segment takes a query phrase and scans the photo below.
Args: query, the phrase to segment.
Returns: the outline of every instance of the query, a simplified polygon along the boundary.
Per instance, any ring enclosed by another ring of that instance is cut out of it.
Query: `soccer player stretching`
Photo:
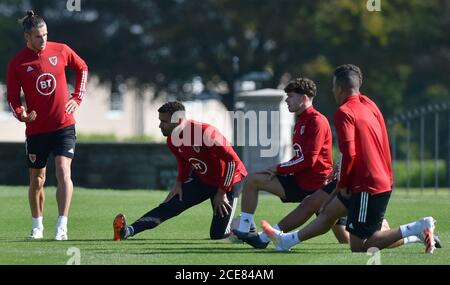
[[[161,204],[144,215],[128,227],[124,214],[117,215],[113,222],[114,240],[123,240],[140,232],[156,227],[165,221],[180,214],[189,208],[210,198],[213,210],[213,215],[210,230],[210,239],[222,239],[229,236],[231,220],[237,203],[238,191],[236,184],[242,180],[247,174],[245,167],[229,143],[216,128],[208,124],[186,119],[184,114],[185,108],[180,102],[168,102],[158,109],[160,122],[159,126],[163,135],[167,137],[167,145],[178,161],[178,174],[175,185],[167,197]]]
[[[278,230],[271,227],[266,221],[262,221],[264,231],[275,240],[277,250],[285,251],[290,249],[293,245],[324,233],[330,229],[336,219],[347,214],[346,230],[350,233],[350,247],[353,252],[366,252],[371,246],[380,249],[401,245],[411,239],[424,241],[425,247],[425,253],[432,253],[435,248],[434,229],[434,219],[430,216],[394,229],[381,230],[384,216],[391,193],[393,178],[392,174],[390,148],[385,124],[383,116],[375,103],[359,91],[362,81],[362,73],[357,66],[346,64],[338,67],[334,72],[333,85],[333,91],[335,99],[340,106],[334,115],[334,123],[338,134],[339,148],[343,155],[339,182],[336,190],[337,196],[332,198],[322,213],[302,230],[287,234],[283,234]]]
[[[287,94],[286,102],[290,112],[296,114],[296,122],[293,137],[293,146],[294,156],[291,160],[257,173],[250,174],[246,179],[242,193],[242,212],[240,216],[239,228],[233,231],[237,237],[255,248],[266,248],[271,239],[264,232],[258,233],[250,231],[254,220],[253,216],[257,206],[259,191],[267,191],[279,197],[282,202],[295,202],[301,204],[278,223],[275,228],[286,232],[296,228],[306,222],[312,215],[318,211],[323,203],[328,199],[330,193],[336,188],[336,180],[326,184],[327,177],[332,171],[332,136],[330,127],[327,119],[313,107],[313,100],[317,93],[317,88],[314,82],[307,78],[298,78],[291,81],[284,89]],[[341,220],[333,229],[338,240],[343,243],[348,243],[348,234],[344,228],[345,223]]]

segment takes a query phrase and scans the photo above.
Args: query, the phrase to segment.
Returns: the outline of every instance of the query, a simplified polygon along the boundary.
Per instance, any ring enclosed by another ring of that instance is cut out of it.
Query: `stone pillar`
[[[258,90],[238,93],[236,105],[239,111],[243,112],[245,120],[245,127],[242,119],[236,119],[239,115],[235,113],[235,128],[236,128],[234,141],[238,144],[242,142],[242,138],[245,138],[245,144],[242,148],[241,158],[249,172],[255,172],[275,165],[281,162],[288,161],[292,156],[292,133],[294,125],[294,115],[289,112],[285,101],[286,95],[283,90],[275,89],[262,89]]]

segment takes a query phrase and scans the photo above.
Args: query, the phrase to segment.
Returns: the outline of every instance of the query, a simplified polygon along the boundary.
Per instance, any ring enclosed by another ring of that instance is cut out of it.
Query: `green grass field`
[[[290,265],[297,264],[366,264],[370,257],[364,253],[351,253],[347,245],[337,244],[330,233],[298,245],[289,253],[276,253],[272,244],[265,250],[256,250],[242,243],[232,243],[227,240],[214,241],[208,240],[211,213],[209,201],[195,207],[152,230],[144,232],[129,240],[120,242],[112,242],[112,220],[117,213],[123,212],[131,222],[161,202],[168,192],[139,190],[129,191],[97,190],[77,188],[74,194],[69,222],[69,241],[59,242],[53,240],[57,215],[54,187],[46,188],[46,200],[44,220],[44,240],[30,241],[26,239],[30,231],[31,222],[26,187],[0,187],[0,264],[66,264],[72,255],[66,253],[70,247],[77,247],[80,251],[80,264],[151,264],[164,265],[171,264],[182,265],[193,264],[198,265],[209,264]],[[436,195],[432,189],[421,195],[417,192],[407,194],[403,191],[396,191],[393,195],[387,211],[387,217],[392,227],[430,214],[437,219],[437,232],[441,238],[444,248],[436,250],[433,255],[423,254],[423,244],[414,244],[381,252],[381,264],[450,264],[450,194],[448,189],[441,189]],[[296,204],[283,204],[272,195],[261,195],[255,221],[266,218],[274,224]]]

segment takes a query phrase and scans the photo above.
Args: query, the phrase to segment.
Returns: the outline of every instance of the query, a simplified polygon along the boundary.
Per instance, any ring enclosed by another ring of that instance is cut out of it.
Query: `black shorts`
[[[308,191],[303,189],[299,187],[293,175],[276,175],[285,192],[286,199],[279,198],[283,203],[294,202],[302,202],[304,198],[310,195],[314,194],[315,191]],[[323,188],[321,190],[329,194],[335,189],[337,181],[333,181],[327,185]]]
[[[31,168],[38,169],[46,167],[47,161],[51,152],[55,156],[64,156],[73,159],[75,151],[75,145],[76,139],[75,130],[75,126],[72,125],[65,128],[49,133],[28,136],[26,139],[26,158],[28,167]]]
[[[325,186],[326,187],[321,188],[321,190],[328,194],[331,194],[336,187],[337,185],[337,180],[335,180],[331,182]]]
[[[362,239],[369,238],[372,234],[381,229],[386,209],[391,195],[391,191],[373,195],[366,192],[356,193],[352,193],[348,199],[338,193],[338,199],[348,208],[346,230],[352,234]]]
[[[307,191],[299,187],[293,175],[277,175],[277,178],[282,186],[284,190],[286,198],[284,199],[280,197],[280,199],[283,203],[302,202],[304,198],[314,193],[313,191]]]

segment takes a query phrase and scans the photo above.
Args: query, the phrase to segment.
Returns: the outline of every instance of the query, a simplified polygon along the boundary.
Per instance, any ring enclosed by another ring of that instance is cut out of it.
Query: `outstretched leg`
[[[114,221],[113,227],[114,227],[115,240],[118,235],[122,240],[139,233],[145,230],[152,229],[156,227],[165,221],[180,214],[189,208],[204,201],[210,197],[211,187],[205,185],[196,178],[191,178],[181,185],[183,193],[181,202],[179,195],[175,195],[169,200],[160,204],[145,214],[130,226],[126,225],[126,220],[120,216],[123,214],[119,214]]]

